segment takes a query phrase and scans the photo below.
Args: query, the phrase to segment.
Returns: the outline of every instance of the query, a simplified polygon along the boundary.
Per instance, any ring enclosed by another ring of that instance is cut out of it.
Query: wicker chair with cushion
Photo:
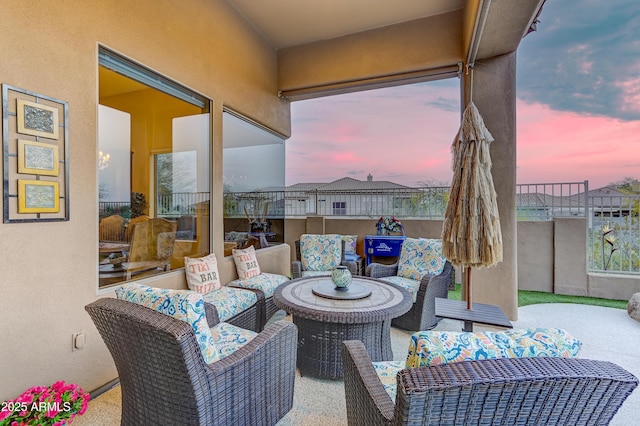
[[[122,392],[122,425],[213,425],[217,424],[250,425],[275,425],[291,408],[293,403],[296,357],[297,331],[295,325],[282,321],[275,322],[259,334],[217,321],[215,310],[206,309],[200,294],[189,291],[155,289],[151,298],[145,292],[120,294],[123,300],[104,298],[85,306],[111,353],[118,371]]]
[[[356,262],[345,260],[345,241],[340,234],[302,234],[299,240],[295,240],[296,260],[292,262],[292,276],[294,279],[306,276],[323,275],[330,275],[333,270],[340,265],[347,266],[353,275],[358,275],[358,268]]]
[[[350,426],[405,425],[603,425],[608,423],[625,400],[638,385],[638,379],[622,368],[610,362],[560,357],[539,357],[484,359],[401,369],[395,377],[397,388],[394,400],[387,392],[362,342],[352,340],[343,342],[344,381],[348,423]]]
[[[455,271],[451,263],[441,256],[442,250],[441,240],[427,239],[406,238],[403,243],[398,261],[390,265],[375,263],[369,264],[366,269],[366,276],[379,279],[404,288],[412,295],[414,302],[413,306],[409,312],[392,320],[392,325],[409,331],[428,330],[436,326],[441,318],[435,316],[435,297],[447,298],[449,285],[455,280]]]

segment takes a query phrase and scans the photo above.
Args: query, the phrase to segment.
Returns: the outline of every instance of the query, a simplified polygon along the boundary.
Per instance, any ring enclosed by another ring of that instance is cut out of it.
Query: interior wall
[[[277,98],[277,54],[225,1],[184,0],[177,2],[151,0],[87,2],[83,0],[51,1],[5,0],[0,15],[0,82],[68,102],[70,217],[65,222],[0,224],[2,259],[0,263],[0,316],[3,325],[0,336],[0,400],[14,398],[30,386],[47,385],[62,379],[92,390],[117,377],[113,361],[83,306],[102,296],[97,294],[98,237],[97,162],[98,46],[103,45],[212,99],[212,230],[215,253],[223,254],[222,167],[222,108],[224,104],[284,135],[290,135],[290,104]],[[184,273],[179,270],[162,277],[140,281],[158,287],[185,288]],[[81,350],[72,350],[72,333],[85,332],[86,344]]]
[[[148,202],[152,199],[152,191],[150,177],[150,154],[172,152],[172,130],[173,118],[191,115],[202,114],[202,109],[176,98],[153,89],[147,89],[139,91],[114,96],[102,97],[98,100],[100,104],[122,111],[130,113],[131,123],[131,167],[133,171],[131,186],[132,191],[144,194]]]

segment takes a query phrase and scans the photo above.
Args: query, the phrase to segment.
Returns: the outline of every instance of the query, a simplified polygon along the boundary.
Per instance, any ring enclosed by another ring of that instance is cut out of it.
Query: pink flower
[[[51,387],[51,389],[58,391],[65,391],[65,382],[63,381],[56,381]]]
[[[6,401],[15,403],[13,412],[6,408],[0,411],[0,425],[7,426],[37,425],[42,426],[63,426],[71,423],[76,416],[86,412],[90,395],[74,384],[67,384],[63,381],[57,381],[50,387],[37,386],[30,388],[13,401]],[[65,409],[61,410],[64,404]]]
[[[78,411],[78,415],[83,415],[86,411],[88,407],[89,396],[87,394],[87,398],[83,401],[81,409]]]
[[[32,404],[34,397],[33,393],[32,393],[28,390],[18,397],[15,401],[15,402],[28,404],[28,405]]]

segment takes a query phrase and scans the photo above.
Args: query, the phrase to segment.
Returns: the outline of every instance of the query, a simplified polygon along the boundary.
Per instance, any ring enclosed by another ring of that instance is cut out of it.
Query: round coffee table
[[[372,361],[384,361],[393,359],[390,335],[391,320],[409,311],[412,305],[412,298],[407,291],[380,280],[364,277],[353,277],[352,286],[358,293],[349,294],[350,290],[333,294],[327,290],[331,283],[330,275],[298,278],[278,287],[274,294],[275,305],[292,315],[293,322],[298,328],[297,366],[301,374],[319,378],[337,379],[343,377],[343,368],[341,354],[343,340],[359,340],[363,342]]]

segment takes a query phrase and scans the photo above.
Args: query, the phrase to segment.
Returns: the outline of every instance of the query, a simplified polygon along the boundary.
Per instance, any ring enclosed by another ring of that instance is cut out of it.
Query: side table
[[[460,320],[464,322],[463,331],[468,332],[473,332],[473,322],[508,328],[513,328],[511,323],[500,308],[495,305],[483,304],[474,302],[471,311],[467,309],[465,301],[453,300],[441,298],[435,298],[435,316],[450,319]]]

